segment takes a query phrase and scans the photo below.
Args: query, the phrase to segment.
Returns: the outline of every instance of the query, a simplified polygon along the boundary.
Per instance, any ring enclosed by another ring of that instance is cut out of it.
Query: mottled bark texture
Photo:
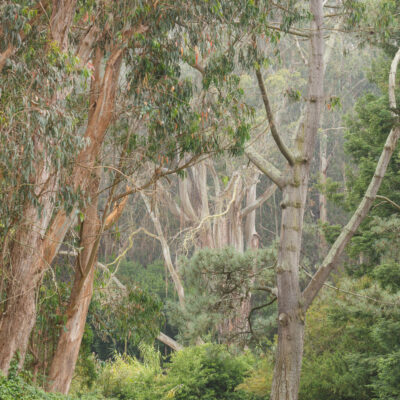
[[[68,215],[61,209],[53,216],[53,200],[43,196],[42,205],[44,209],[50,211],[41,214],[33,212],[32,205],[27,206],[27,211],[24,217],[21,232],[17,237],[11,250],[12,269],[10,276],[19,278],[10,280],[7,296],[6,312],[2,316],[0,327],[0,366],[3,372],[7,374],[11,360],[18,351],[22,365],[29,336],[34,325],[36,316],[36,311],[34,306],[36,289],[37,284],[41,279],[46,268],[50,265],[57,253],[58,249],[75,218],[75,210]],[[103,54],[98,50],[94,61],[95,67],[94,78],[92,82],[88,124],[86,129],[85,136],[89,143],[78,155],[71,178],[71,184],[76,188],[86,193],[90,183],[92,170],[100,151],[108,127],[112,119],[122,57],[122,49],[116,47],[108,58],[102,80],[100,76],[100,66]],[[44,183],[53,181],[45,179],[39,172],[38,176]],[[25,321],[21,326],[17,321]],[[54,197],[55,190],[51,192]]]
[[[101,224],[97,214],[97,194],[99,186],[99,177],[91,183],[90,193],[93,199],[92,203],[87,207],[84,220],[81,231],[81,236],[80,247],[83,250],[77,255],[76,262],[74,283],[71,292],[66,314],[66,321],[61,331],[56,350],[52,361],[48,378],[47,390],[55,392],[68,393],[71,381],[73,377],[85,326],[88,309],[92,298],[95,266],[97,259],[97,248],[98,236],[101,231]]]
[[[101,52],[97,50],[95,60],[95,79],[92,84],[92,92],[90,104],[91,110],[89,117],[86,135],[90,140],[89,144],[78,156],[73,175],[73,181],[77,187],[84,188],[92,200],[85,214],[85,220],[83,224],[82,242],[83,251],[77,258],[77,263],[73,288],[70,297],[67,313],[67,321],[65,327],[62,331],[51,366],[48,381],[48,390],[67,394],[73,376],[86,321],[87,314],[93,291],[94,272],[97,256],[99,238],[104,228],[99,224],[97,214],[97,196],[99,185],[98,168],[94,168],[103,143],[106,131],[112,119],[122,57],[122,49],[116,48],[111,54],[107,62],[103,78],[100,82],[99,74],[101,59]],[[69,218],[63,210],[56,215],[55,222],[57,226],[64,226]],[[116,209],[105,222],[104,226],[111,226],[110,220],[120,215],[120,211]],[[50,243],[48,258],[54,258],[57,251]],[[54,230],[60,233],[60,228]],[[58,238],[61,242],[63,237]]]
[[[320,116],[324,99],[323,85],[324,75],[324,69],[323,54],[324,50],[323,31],[323,7],[322,0],[310,0],[310,10],[313,17],[310,28],[310,45],[308,101],[303,129],[299,129],[295,142],[295,163],[291,168],[291,175],[287,184],[283,190],[281,234],[277,268],[278,310],[278,344],[274,374],[271,392],[271,400],[297,400],[299,388],[303,350],[304,322],[304,314],[301,304],[301,295],[299,283],[299,268],[302,240],[304,211],[308,189],[309,171],[320,121]]]
[[[58,172],[51,169],[51,161],[47,156],[41,142],[37,141],[35,145],[35,151],[38,156],[38,163],[35,168],[36,172],[33,181],[35,194],[42,209],[39,213],[39,207],[31,202],[26,204],[24,213],[19,222],[16,235],[11,244],[10,253],[10,265],[5,267],[7,271],[7,300],[4,312],[1,317],[0,326],[0,368],[4,374],[7,374],[12,359],[18,352],[19,356],[19,366],[23,365],[29,337],[36,320],[35,297],[37,286],[41,280],[44,269],[48,266],[43,253],[43,246],[47,229],[53,215],[55,194],[58,187]],[[69,0],[56,5],[53,10],[50,20],[51,32],[52,37],[58,42],[61,50],[66,50],[68,42],[68,33],[74,12],[76,0]],[[3,64],[5,53],[0,63],[0,72]],[[13,52],[10,47],[7,57],[11,56]]]

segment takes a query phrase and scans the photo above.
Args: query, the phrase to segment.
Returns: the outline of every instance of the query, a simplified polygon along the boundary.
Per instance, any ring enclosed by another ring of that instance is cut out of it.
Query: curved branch
[[[260,69],[260,68],[256,69],[256,74],[258,82],[259,89],[260,89],[265,108],[270,127],[271,133],[275,142],[283,156],[286,158],[290,166],[294,165],[295,161],[294,157],[291,151],[281,139],[276,127],[273,115],[270,105],[266,90]]]
[[[387,197],[385,196],[377,195],[376,197],[377,199],[381,199],[389,203],[395,208],[399,210],[400,210],[400,205],[396,203]]]

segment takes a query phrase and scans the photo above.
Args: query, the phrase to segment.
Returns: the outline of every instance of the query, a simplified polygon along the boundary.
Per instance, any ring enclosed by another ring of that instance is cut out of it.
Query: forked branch
[[[336,267],[340,256],[369,211],[376,197],[387,168],[400,136],[400,130],[398,116],[395,125],[391,130],[383,149],[374,174],[363,198],[347,225],[343,228],[341,233],[333,245],[319,268],[303,292],[302,297],[302,309],[306,311],[334,268]],[[389,77],[389,93],[390,107],[396,109],[395,96],[395,80],[397,68],[400,60],[400,48],[399,48],[392,62]]]

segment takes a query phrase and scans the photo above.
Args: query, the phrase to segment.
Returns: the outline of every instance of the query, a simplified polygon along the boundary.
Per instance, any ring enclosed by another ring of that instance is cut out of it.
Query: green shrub
[[[142,346],[141,351],[144,361],[143,363],[133,357],[125,355],[121,356],[117,355],[114,361],[107,362],[100,377],[100,382],[103,388],[103,394],[107,397],[130,400],[159,400],[163,398],[164,377],[161,373],[160,360],[159,353],[147,346]]]
[[[239,356],[232,356],[223,345],[219,345],[205,344],[205,345],[187,348],[174,354],[168,368],[167,379],[169,388],[168,397],[179,400],[249,400],[258,398],[256,396],[237,389],[237,386],[242,383],[244,379],[248,374],[251,368],[251,358],[245,355]]]
[[[21,377],[17,375],[11,374],[9,378],[3,377],[5,376],[0,376],[0,399],[4,400],[64,400],[68,399],[67,397],[59,394],[50,394],[43,391],[35,387],[30,385],[24,381]]]

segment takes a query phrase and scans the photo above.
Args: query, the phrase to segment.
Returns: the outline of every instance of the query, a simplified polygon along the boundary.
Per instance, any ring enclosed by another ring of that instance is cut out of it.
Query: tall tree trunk
[[[93,201],[87,208],[82,228],[80,245],[83,249],[77,257],[74,282],[66,314],[67,318],[66,322],[62,329],[55,354],[52,361],[49,374],[47,390],[54,392],[60,392],[67,395],[72,380],[84,331],[88,309],[92,298],[97,249],[95,245],[98,239],[98,235],[101,231],[100,224],[97,214],[97,194],[99,186],[99,178],[92,183],[91,194]]]
[[[36,249],[41,247],[42,237],[38,229],[36,232],[29,222],[21,226],[14,240],[11,255],[10,267],[8,271],[8,278],[6,295],[7,299],[4,312],[3,312],[0,324],[0,367],[4,374],[7,374],[12,359],[17,352],[18,354],[20,368],[23,364],[30,334],[34,326],[36,318],[36,310],[35,297],[36,289],[41,277],[32,266],[32,262],[36,257]],[[25,212],[25,218],[31,221],[37,221],[38,210],[32,206]]]
[[[320,178],[319,176],[320,184],[324,189],[319,194],[319,219],[322,224],[328,223],[327,206],[327,199],[326,195],[324,191],[326,187],[327,179],[327,170],[328,166],[327,151],[327,143],[328,137],[326,131],[322,131],[320,137]],[[328,245],[323,232],[319,233],[320,246],[322,253],[325,253]]]
[[[60,209],[49,224],[52,212],[42,212],[39,220],[37,211],[30,205],[26,211],[25,222],[27,229],[22,228],[12,249],[11,259],[14,260],[11,273],[20,279],[10,281],[7,299],[6,311],[2,316],[0,327],[0,366],[3,373],[7,374],[11,360],[18,351],[20,355],[20,366],[23,362],[30,334],[35,322],[36,312],[34,304],[37,284],[42,278],[44,272],[53,260],[68,230],[75,218],[74,211],[67,215],[64,210]],[[123,49],[115,48],[108,59],[103,78],[101,83],[99,73],[102,53],[98,53],[95,74],[92,86],[89,117],[85,137],[90,140],[89,145],[81,151],[76,160],[76,166],[72,174],[71,181],[76,189],[80,188],[84,193],[90,182],[91,170],[98,155],[113,113]],[[55,202],[43,195],[43,210],[51,210]],[[53,195],[55,190],[46,191]],[[38,186],[43,189],[43,184]],[[46,182],[45,178],[40,182]]]
[[[0,326],[0,368],[3,373],[7,374],[12,359],[17,352],[19,353],[19,366],[22,367],[24,360],[30,334],[35,323],[36,317],[35,295],[38,283],[41,281],[43,268],[37,268],[43,258],[43,246],[45,234],[53,214],[55,194],[58,187],[58,172],[51,170],[51,162],[45,153],[44,159],[37,157],[41,160],[36,167],[36,173],[34,177],[35,193],[38,198],[41,209],[31,203],[26,204],[26,208],[10,250],[10,262],[7,292],[7,301],[4,312],[1,317]],[[76,0],[54,0],[50,24],[50,33],[53,39],[57,41],[62,51],[68,50],[68,34],[75,10]],[[36,154],[43,154],[43,145],[40,141],[36,143],[35,150]]]
[[[271,400],[296,400],[299,386],[301,366],[303,350],[304,318],[302,314],[300,304],[299,267],[304,211],[308,180],[308,171],[305,166],[295,165],[295,171],[296,177],[299,181],[299,185],[289,184],[283,191],[283,198],[288,200],[282,206],[282,213],[281,232],[277,271],[278,305],[278,344],[271,396]]]
[[[54,194],[57,189],[57,177],[52,175],[46,163],[46,156],[35,179],[35,193],[42,208],[39,213],[39,207],[29,203],[26,207],[22,223],[17,229],[17,233],[12,243],[10,265],[8,270],[7,299],[4,312],[1,317],[0,326],[0,368],[6,375],[14,354],[19,352],[19,367],[22,367],[30,334],[35,322],[36,316],[35,297],[36,289],[41,277],[34,268],[36,264],[31,265],[33,260],[37,260],[43,255],[38,251],[41,247],[54,207]],[[37,150],[41,147],[39,143]]]
[[[320,183],[324,189],[319,194],[319,219],[322,224],[328,223],[327,201],[327,197],[325,192],[327,180],[328,158],[327,152],[328,142],[328,137],[327,130],[323,129],[320,133],[319,142],[319,151]],[[326,69],[332,54],[337,36],[337,33],[342,23],[341,19],[335,26],[326,44],[324,58],[324,74]],[[325,255],[328,248],[328,244],[322,231],[319,236],[320,242],[320,248],[323,255]],[[321,122],[321,126],[323,126],[323,122]]]
[[[324,73],[323,52],[324,48],[323,33],[323,7],[322,0],[310,0],[310,10],[313,17],[310,30],[311,42],[309,68],[309,81],[308,102],[304,128],[299,130],[295,143],[295,155],[294,159],[281,150],[281,146],[276,139],[277,144],[284,156],[290,161],[295,162],[291,166],[291,175],[287,183],[283,188],[281,233],[277,267],[278,313],[278,343],[274,373],[270,400],[297,400],[299,388],[303,350],[304,323],[305,315],[302,306],[302,300],[299,282],[299,268],[302,240],[304,211],[308,189],[309,171],[319,125],[323,101],[323,81]]]

